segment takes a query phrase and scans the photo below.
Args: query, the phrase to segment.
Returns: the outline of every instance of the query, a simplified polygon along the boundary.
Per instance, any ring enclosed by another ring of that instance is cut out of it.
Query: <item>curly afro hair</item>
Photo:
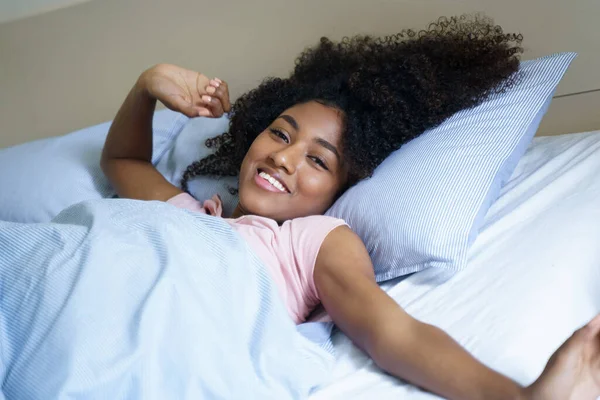
[[[388,155],[425,131],[438,125],[458,111],[478,105],[492,94],[503,92],[517,82],[522,35],[505,33],[487,17],[463,15],[459,17],[441,18],[423,31],[404,30],[398,34],[384,37],[356,36],[337,43],[323,37],[315,47],[307,49],[297,58],[294,72],[287,78],[271,78],[264,80],[260,86],[243,95],[234,103],[228,132],[206,141],[206,146],[217,149],[214,153],[188,166],[182,177],[181,186],[187,192],[187,182],[197,175],[234,176],[238,174],[243,159],[254,139],[264,130],[285,110],[299,103],[314,101],[339,109],[343,117],[342,153],[349,167],[349,187],[361,179],[369,177],[373,171]]]

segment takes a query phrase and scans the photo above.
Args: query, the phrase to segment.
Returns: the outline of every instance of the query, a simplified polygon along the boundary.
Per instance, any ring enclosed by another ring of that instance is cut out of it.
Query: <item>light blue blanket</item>
[[[222,220],[181,210],[164,203],[127,200],[100,200],[71,206],[48,224],[23,224],[0,222],[0,380],[3,394],[8,400],[17,399],[292,399],[303,398],[328,375],[332,356],[300,333],[289,317],[266,270],[240,237]]]

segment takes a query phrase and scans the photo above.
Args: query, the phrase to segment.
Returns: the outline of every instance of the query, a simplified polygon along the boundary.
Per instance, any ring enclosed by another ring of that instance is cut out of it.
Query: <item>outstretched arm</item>
[[[229,110],[229,98],[226,82],[211,80],[199,73],[168,64],[160,64],[144,72],[131,90],[116,116],[109,131],[102,154],[101,165],[104,172],[120,197],[148,200],[158,200],[165,201],[183,191],[170,183],[152,166],[152,121],[157,99],[171,109],[182,113],[189,117],[218,117]]]
[[[567,398],[576,389],[561,387],[567,396],[558,397],[548,396],[548,392],[557,393],[559,383],[552,377],[573,376],[566,361],[561,361],[560,365],[549,364],[546,372],[530,388],[523,388],[513,381],[485,366],[467,352],[447,334],[437,327],[420,322],[409,315],[376,284],[370,259],[362,241],[348,227],[340,227],[331,232],[324,241],[318,256],[314,274],[315,283],[325,309],[342,331],[347,334],[354,343],[368,353],[379,367],[391,374],[446,398],[466,400],[473,399],[540,399]],[[586,352],[590,367],[584,370],[595,380],[597,397],[600,393],[600,317],[584,329],[588,336],[577,334],[555,354],[563,354],[562,359],[576,358],[574,352]],[[570,380],[571,386],[589,385],[591,381],[575,377]]]
[[[514,382],[483,365],[469,354],[448,335],[438,328],[418,321],[410,316],[376,284],[370,259],[362,242],[348,227],[340,227],[330,233],[321,247],[315,268],[315,282],[322,302],[328,313],[341,330],[348,335],[353,342],[369,354],[378,366],[393,375],[407,380],[416,385],[451,399],[504,399],[520,399],[521,388]]]

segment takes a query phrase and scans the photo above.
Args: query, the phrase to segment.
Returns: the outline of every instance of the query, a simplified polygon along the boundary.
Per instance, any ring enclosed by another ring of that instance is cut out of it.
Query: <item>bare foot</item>
[[[526,389],[529,398],[533,400],[597,400],[600,396],[600,315],[598,315],[585,326],[575,332],[553,355],[548,362],[542,374],[531,386]]]

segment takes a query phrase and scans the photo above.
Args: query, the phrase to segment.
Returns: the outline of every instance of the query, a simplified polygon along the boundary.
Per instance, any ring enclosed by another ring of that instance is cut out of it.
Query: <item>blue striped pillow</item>
[[[99,199],[112,196],[114,192],[99,165],[102,150],[111,121],[65,135],[26,143],[0,150],[0,186],[11,190],[0,190],[0,220],[18,222],[48,222],[66,207],[85,200]],[[153,121],[153,163],[157,164],[161,158],[171,147],[175,138],[189,119],[181,114],[168,110],[162,110],[155,113]]]
[[[457,271],[465,267],[469,247],[476,237],[485,215],[532,139],[551,100],[555,89],[576,54],[572,53],[561,53],[521,63],[522,78],[519,84],[502,94],[495,95],[477,107],[459,112],[440,125],[408,143],[388,157],[370,179],[361,182],[344,194],[326,214],[331,216],[344,219],[363,240],[374,263],[377,280],[382,281],[431,267]]]

